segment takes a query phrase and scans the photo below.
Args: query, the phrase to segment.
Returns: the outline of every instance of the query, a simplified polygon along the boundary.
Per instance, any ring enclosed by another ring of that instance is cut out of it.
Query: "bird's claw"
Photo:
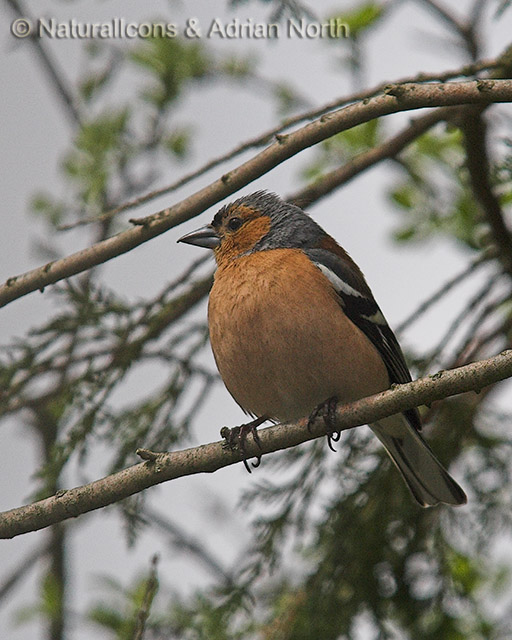
[[[220,432],[221,437],[224,438],[223,448],[239,452],[247,472],[251,473],[251,468],[247,459],[246,448],[245,446],[248,434],[252,434],[255,443],[261,448],[261,443],[259,435],[256,428],[266,420],[265,416],[254,420],[249,423],[237,426],[231,428],[227,427],[223,427]],[[257,455],[255,462],[251,463],[252,468],[256,468],[260,465],[261,459],[261,455]]]
[[[337,450],[333,447],[333,442],[338,442],[341,436],[341,432],[335,429],[335,425],[336,409],[338,401],[336,397],[331,397],[324,402],[318,405],[312,412],[309,417],[307,425],[308,431],[311,431],[312,426],[317,418],[321,417],[324,422],[326,430],[326,434],[329,448],[334,452]]]

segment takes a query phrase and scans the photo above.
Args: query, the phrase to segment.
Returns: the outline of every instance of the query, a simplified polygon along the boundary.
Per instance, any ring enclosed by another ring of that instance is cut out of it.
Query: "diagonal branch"
[[[492,257],[495,257],[493,250],[488,249],[480,254],[472,261],[460,272],[451,278],[446,282],[436,291],[419,305],[419,307],[397,326],[394,328],[397,335],[401,334],[430,308],[457,285],[467,278]]]
[[[144,517],[155,527],[168,536],[171,548],[176,549],[184,550],[201,563],[214,577],[219,578],[226,585],[233,585],[233,577],[228,571],[224,569],[221,563],[206,547],[203,541],[189,531],[184,530],[174,522],[160,514],[157,510],[146,507],[143,512]]]
[[[221,441],[171,453],[155,453],[142,450],[140,454],[146,461],[86,485],[58,493],[54,496],[0,514],[0,538],[11,538],[30,531],[39,530],[72,517],[109,505],[157,484],[177,478],[200,473],[212,473],[241,460],[240,451],[225,450]],[[469,391],[476,391],[512,376],[512,350],[507,350],[494,357],[451,370],[445,371],[402,385],[367,398],[339,407],[336,414],[336,428],[340,431],[373,422],[410,408]],[[286,423],[269,427],[259,431],[261,446],[251,441],[246,443],[247,454],[254,457],[294,446],[324,435],[325,426],[322,420],[317,420],[309,430],[304,419],[296,423]]]
[[[61,69],[59,69],[49,50],[44,45],[42,39],[33,34],[29,36],[28,40],[32,43],[37,54],[52,84],[56,88],[57,93],[66,109],[66,111],[73,124],[77,125],[81,123],[81,118],[76,99],[68,87],[63,80],[64,75]],[[19,0],[6,0],[12,9],[19,18],[28,18],[28,13],[26,8],[22,6]],[[30,23],[35,24],[36,20],[29,18]]]
[[[454,110],[458,111],[457,107],[448,107],[438,109],[412,121],[407,127],[381,144],[357,155],[340,167],[324,175],[312,184],[289,196],[285,199],[302,207],[310,206],[329,194],[335,189],[348,182],[353,178],[382,161],[394,157],[408,145],[438,123],[448,119]]]
[[[2,582],[0,584],[0,602],[10,595],[14,588],[20,584],[25,577],[29,574],[32,569],[36,568],[40,560],[41,560],[49,553],[50,547],[50,542],[47,542],[31,551],[25,558],[21,559],[19,558],[13,571],[3,578]]]
[[[9,278],[0,288],[0,307],[31,292],[68,277],[75,275],[129,251],[134,248],[191,218],[260,177],[299,152],[324,140],[342,131],[376,118],[394,113],[428,107],[452,106],[464,104],[474,104],[485,105],[496,102],[512,102],[512,80],[479,80],[468,82],[440,83],[427,85],[417,84],[393,85],[388,87],[384,93],[368,100],[364,100],[323,116],[289,135],[279,136],[278,140],[254,157],[179,203],[145,218],[133,221],[134,227],[71,255],[20,275]]]
[[[471,12],[471,17],[468,21],[456,16],[447,8],[436,0],[422,0],[422,4],[431,9],[447,26],[451,30],[455,31],[460,38],[472,60],[476,60],[479,52],[479,46],[476,28],[478,24],[482,9],[482,0],[477,0]]]
[[[76,228],[76,227],[108,220],[122,212],[135,208],[156,198],[173,192],[215,168],[251,149],[262,147],[284,132],[295,126],[319,117],[357,101],[366,100],[384,91],[391,86],[388,81],[377,85],[372,88],[354,93],[335,100],[314,109],[299,113],[286,119],[276,126],[257,136],[247,140],[230,151],[211,160],[199,168],[183,176],[174,182],[126,202],[119,206],[98,216],[83,219],[69,224],[62,225],[57,229],[64,231]],[[473,76],[483,71],[501,67],[501,56],[495,59],[488,59],[453,70],[440,73],[422,73],[397,80],[393,84],[425,83],[434,82],[445,82],[458,77],[466,77]]]

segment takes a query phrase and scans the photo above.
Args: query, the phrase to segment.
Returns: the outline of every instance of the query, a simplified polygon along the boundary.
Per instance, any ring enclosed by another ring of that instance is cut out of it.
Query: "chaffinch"
[[[317,407],[332,406],[333,402],[349,402],[387,389],[392,384],[412,381],[400,347],[376,302],[361,271],[344,249],[301,209],[268,192],[259,191],[228,204],[218,211],[211,224],[180,238],[180,242],[213,249],[217,265],[213,286],[209,298],[208,317],[211,345],[219,372],[229,392],[243,409],[257,418],[254,424],[261,424],[264,420],[289,421],[318,413]],[[422,507],[441,503],[463,505],[467,500],[463,491],[438,461],[420,434],[421,424],[418,409],[412,409],[370,425],[398,468],[413,495]]]

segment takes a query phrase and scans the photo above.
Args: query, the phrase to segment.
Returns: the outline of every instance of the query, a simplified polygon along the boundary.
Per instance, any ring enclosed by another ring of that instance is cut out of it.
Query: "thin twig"
[[[461,21],[443,5],[435,0],[421,0],[421,3],[428,7],[442,19],[450,28],[454,29],[460,33],[461,27]]]
[[[215,578],[220,578],[225,584],[230,585],[233,583],[233,576],[224,569],[218,559],[209,551],[205,547],[203,542],[197,537],[183,529],[175,523],[166,518],[157,511],[148,507],[144,509],[143,515],[151,524],[170,537],[172,546],[187,551],[212,573]]]
[[[135,361],[136,357],[144,359],[144,351],[148,346],[148,342],[156,340],[168,326],[174,323],[209,294],[213,279],[211,274],[205,277],[190,283],[186,290],[172,298],[163,302],[162,306],[155,311],[147,313],[144,319],[144,332],[137,331],[136,336],[107,349],[103,352],[86,352],[79,357],[90,362],[95,358],[104,355],[108,361],[99,365],[101,371],[111,371],[111,384],[102,387],[102,393],[106,396],[112,389],[111,385],[117,384],[121,376],[128,372],[129,364]],[[37,406],[39,402],[48,401],[49,396],[57,396],[63,389],[55,385],[51,392],[47,389],[43,390],[41,396],[27,397],[23,392],[33,378],[29,371],[27,374],[12,382],[8,389],[0,396],[4,404],[3,409],[4,414],[11,413],[30,406]],[[58,371],[58,367],[52,367],[52,359],[61,354],[53,353],[49,358],[38,362],[36,367],[38,375],[51,371]],[[83,379],[83,372],[79,371],[70,375],[65,384],[73,386]],[[128,363],[126,357],[127,353],[132,354]],[[76,365],[80,361],[73,361],[70,365]],[[205,371],[206,378],[212,380],[207,372]]]
[[[495,274],[487,281],[483,285],[451,322],[437,346],[432,350],[431,361],[444,350],[451,339],[460,327],[463,322],[467,319],[472,311],[478,307],[486,297],[490,295],[494,287],[499,281],[502,276],[501,274]]]
[[[482,324],[497,311],[502,304],[506,304],[511,298],[510,290],[498,298],[491,299],[479,312],[473,319],[465,331],[465,334],[460,345],[457,349],[457,355],[454,361],[459,365],[468,362],[477,352],[477,345],[481,345],[488,341],[490,336],[496,337],[495,329],[489,333],[488,331],[484,337],[479,336],[479,330],[481,334]],[[499,328],[503,328],[504,324],[500,323]]]
[[[499,339],[501,339],[501,344],[505,343],[509,346],[512,342],[508,333],[512,327],[512,317],[505,320],[505,321],[472,343],[468,342],[467,346],[461,351],[457,360],[460,361],[458,364],[469,361],[476,357],[478,353],[482,353],[482,349],[497,341]]]
[[[199,473],[211,473],[240,461],[242,456],[239,450],[226,449],[221,441],[171,453],[156,453],[154,459],[133,466],[83,486],[60,492],[56,495],[31,504],[0,513],[0,538],[11,538],[30,531],[39,530],[56,523],[111,504],[148,488],[173,479]],[[435,374],[336,408],[335,427],[339,431],[374,422],[410,408],[470,391],[477,391],[512,376],[512,349],[490,358],[448,371],[441,371]],[[325,425],[322,419],[308,426],[308,419],[294,423],[286,423],[265,428],[259,431],[259,443],[247,440],[245,448],[247,456],[259,456],[300,444],[325,435]]]
[[[148,578],[146,582],[146,587],[143,599],[140,607],[137,613],[136,625],[133,640],[143,640],[147,619],[148,619],[152,603],[158,589],[158,578],[157,573],[158,555],[155,554],[152,559],[152,564]]]
[[[436,303],[449,292],[473,273],[483,264],[489,260],[490,256],[488,252],[484,252],[475,259],[464,269],[449,280],[439,289],[428,298],[408,317],[400,324],[396,328],[396,334],[402,333],[421,317],[432,305]]]
[[[429,8],[441,18],[451,30],[455,31],[459,36],[473,61],[477,59],[479,50],[478,39],[476,29],[479,26],[477,20],[480,14],[480,9],[478,5],[479,0],[473,8],[471,15],[471,19],[467,21],[459,18],[446,7],[436,0],[422,0],[422,3]]]
[[[470,12],[470,23],[476,27],[481,23],[483,11],[486,5],[487,0],[475,0],[472,8]]]

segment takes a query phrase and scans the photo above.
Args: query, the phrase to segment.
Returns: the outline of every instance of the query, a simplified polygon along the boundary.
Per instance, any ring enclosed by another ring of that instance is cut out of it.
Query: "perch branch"
[[[150,487],[177,478],[200,473],[211,473],[240,461],[240,452],[225,449],[222,442],[215,442],[184,450],[167,453],[158,453],[142,450],[139,455],[146,461],[83,486],[61,491],[53,496],[31,504],[0,513],[0,538],[10,538],[27,532],[39,530],[67,519],[107,506]],[[485,387],[512,376],[512,350],[507,350],[493,357],[455,369],[434,374],[337,408],[336,427],[340,431],[373,422],[410,408],[469,391],[479,391]],[[323,420],[317,420],[309,430],[306,419],[294,423],[286,423],[259,430],[261,449],[251,440],[246,443],[247,456],[266,454],[297,445],[326,434]]]

